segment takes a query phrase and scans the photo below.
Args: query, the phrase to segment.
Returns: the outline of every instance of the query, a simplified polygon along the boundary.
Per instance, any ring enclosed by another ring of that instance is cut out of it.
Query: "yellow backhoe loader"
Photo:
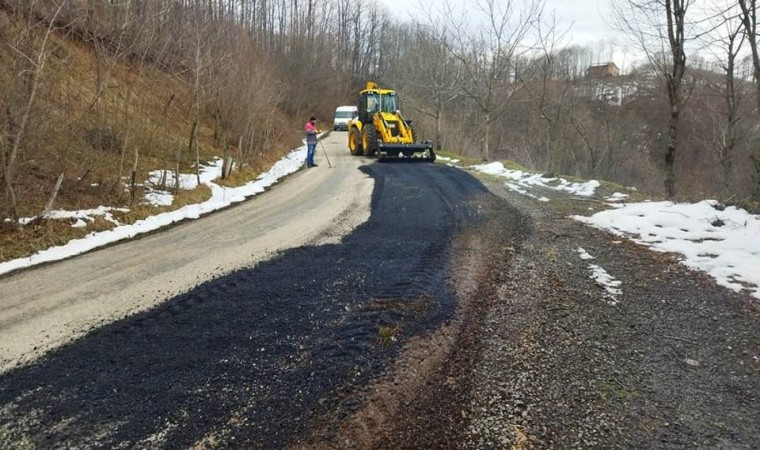
[[[360,92],[357,116],[348,123],[348,145],[351,155],[357,155],[376,156],[380,161],[397,160],[412,161],[434,161],[436,156],[433,150],[433,145],[431,141],[418,142],[415,128],[411,121],[403,118],[399,109],[398,99],[395,90],[378,88],[377,84],[373,82],[368,82],[365,89]]]

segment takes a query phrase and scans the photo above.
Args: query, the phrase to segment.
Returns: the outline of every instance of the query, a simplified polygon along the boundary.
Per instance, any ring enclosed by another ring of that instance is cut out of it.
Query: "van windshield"
[[[344,119],[345,118],[349,119],[353,117],[354,113],[353,111],[336,111],[335,115],[335,119],[336,118]]]

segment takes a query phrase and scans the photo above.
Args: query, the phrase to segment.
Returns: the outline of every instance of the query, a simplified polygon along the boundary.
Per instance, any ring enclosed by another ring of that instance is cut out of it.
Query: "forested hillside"
[[[587,77],[587,67],[613,58],[609,52],[567,44],[560,21],[541,1],[482,0],[466,24],[454,8],[426,16],[389,10],[376,1],[323,0],[0,0],[0,186],[0,213],[8,233],[18,232],[18,218],[43,216],[48,208],[84,208],[102,204],[131,207],[134,215],[148,170],[163,169],[190,171],[214,156],[229,156],[241,178],[252,175],[298,143],[303,118],[316,114],[327,128],[336,105],[352,103],[356,92],[368,79],[399,90],[405,115],[416,120],[420,134],[445,150],[486,160],[511,159],[533,170],[609,180],[673,198],[713,197],[736,202],[760,198],[760,132],[758,128],[756,0],[738,0],[698,12],[686,2],[647,2],[647,9],[625,0],[616,0],[621,36],[641,41],[649,58],[622,76]],[[679,27],[670,40],[667,27]],[[642,20],[626,22],[635,13]]]

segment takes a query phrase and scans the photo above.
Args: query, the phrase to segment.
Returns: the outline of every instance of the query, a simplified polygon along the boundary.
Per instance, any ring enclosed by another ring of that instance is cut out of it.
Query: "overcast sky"
[[[574,43],[583,44],[605,38],[613,38],[615,33],[607,24],[610,13],[610,0],[546,0],[546,12],[555,11],[559,22],[567,26],[572,25],[572,37]],[[387,6],[390,11],[404,17],[405,11],[415,16],[420,13],[419,0],[377,0],[381,4]],[[448,0],[454,5],[474,5],[474,0]],[[439,2],[432,2],[428,1],[424,2],[429,5],[435,5]]]
[[[546,0],[546,13],[554,11],[561,29],[570,29],[567,39],[567,44],[592,45],[602,42],[608,42],[616,45],[613,58],[619,67],[624,68],[628,65],[626,59],[632,59],[624,51],[630,44],[617,36],[620,34],[610,27],[611,19],[610,0]],[[402,18],[407,17],[421,17],[426,13],[419,8],[420,0],[378,0],[379,4],[385,5],[392,12]],[[448,0],[453,4],[471,6],[475,0]],[[432,3],[428,0],[426,4],[438,5],[438,1]]]

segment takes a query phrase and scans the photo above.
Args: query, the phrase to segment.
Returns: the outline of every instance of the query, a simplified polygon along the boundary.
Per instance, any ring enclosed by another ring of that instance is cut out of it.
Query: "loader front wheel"
[[[363,155],[362,141],[360,133],[357,127],[352,127],[349,133],[349,148],[351,155],[358,156]]]
[[[362,133],[362,146],[363,146],[365,155],[369,156],[373,156],[376,154],[378,146],[377,143],[377,132],[374,125],[369,123],[363,126]]]
[[[417,133],[416,127],[413,122],[412,124],[410,124],[411,137],[411,141],[412,143],[416,143],[418,134]]]

